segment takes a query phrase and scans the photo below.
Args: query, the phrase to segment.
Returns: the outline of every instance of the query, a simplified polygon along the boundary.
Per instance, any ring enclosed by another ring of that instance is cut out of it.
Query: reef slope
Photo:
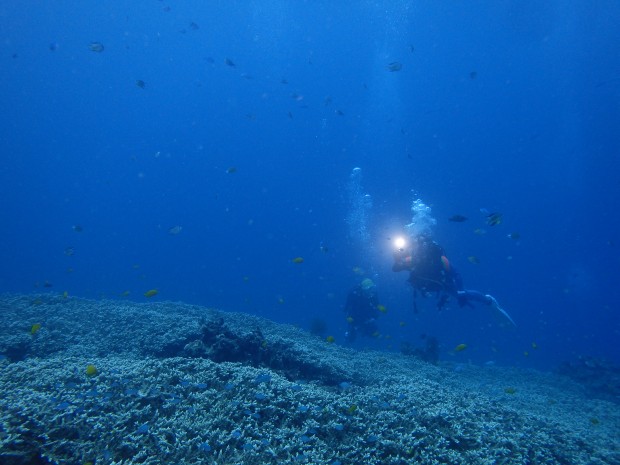
[[[0,463],[5,464],[211,464],[410,464],[461,463],[620,464],[620,413],[617,404],[585,397],[583,388],[564,376],[506,368],[469,366],[457,372],[449,367],[435,366],[398,354],[355,351],[327,343],[300,330],[246,314],[225,312],[177,303],[140,304],[112,301],[92,301],[58,296],[4,295],[0,299]]]

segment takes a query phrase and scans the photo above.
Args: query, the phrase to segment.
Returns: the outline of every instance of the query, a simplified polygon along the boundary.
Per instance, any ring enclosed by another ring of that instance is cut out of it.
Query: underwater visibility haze
[[[95,400],[104,389],[127,409],[156,398],[130,377],[159,379],[165,413],[178,403],[194,410],[206,394],[217,396],[223,410],[241,405],[240,424],[269,417],[270,400],[291,389],[287,428],[299,428],[297,416],[313,417],[287,453],[275,452],[285,441],[240,428],[217,440],[224,424],[200,426],[212,436],[195,439],[188,456],[177,450],[160,463],[191,463],[199,452],[207,463],[269,463],[265,457],[309,463],[430,463],[434,460],[491,460],[469,437],[440,453],[429,443],[414,454],[412,445],[378,433],[363,433],[359,443],[347,442],[381,411],[391,410],[444,439],[449,436],[430,416],[460,387],[484,392],[471,405],[496,405],[544,418],[545,402],[513,380],[529,372],[558,410],[556,420],[541,420],[540,432],[556,422],[567,435],[592,435],[593,452],[576,448],[543,456],[552,463],[579,463],[588,453],[601,463],[617,463],[620,386],[619,188],[620,160],[620,5],[613,1],[481,2],[382,1],[324,2],[139,0],[91,2],[29,0],[0,4],[1,72],[0,152],[2,333],[0,339],[0,373],[7,397],[1,411],[0,457],[66,464],[62,450],[33,440],[25,450],[10,442],[29,409],[9,404],[24,395],[12,384],[36,372],[34,359],[52,357],[41,370],[55,382],[39,379],[30,389],[53,397],[52,413],[76,418],[88,409],[74,389],[83,382]],[[458,270],[465,287],[494,297],[516,325],[498,321],[483,303],[460,307],[452,298],[438,311],[436,296],[413,290],[405,274],[391,271],[399,239],[409,243],[422,232],[442,246],[445,270]],[[380,303],[371,330],[352,341],[345,306],[350,290],[370,283]],[[111,426],[106,447],[78,441],[70,447],[83,463],[159,463],[119,444]],[[382,362],[403,366],[388,396],[369,372]],[[579,404],[580,396],[597,403],[576,427],[555,405]],[[434,406],[406,404],[413,394],[407,377],[419,379],[415,389],[441,390]],[[234,351],[214,354],[214,333],[253,353],[248,361]],[[493,460],[533,460],[537,453],[516,448]],[[169,426],[134,424],[138,442]],[[340,443],[351,449],[331,456],[318,446]],[[335,410],[325,437],[320,408]],[[246,378],[250,400],[234,398]],[[360,367],[345,366],[341,358],[360,357]],[[321,354],[324,365],[299,354]],[[235,372],[230,362],[258,372]],[[53,416],[39,419],[40,424],[57,424]],[[152,345],[131,342],[137,333]],[[201,380],[200,369],[219,379]],[[355,462],[354,449],[369,454]],[[308,391],[324,384],[333,391]],[[59,378],[73,387],[57,389]],[[288,358],[273,355],[279,346]],[[493,450],[507,446],[498,438]]]

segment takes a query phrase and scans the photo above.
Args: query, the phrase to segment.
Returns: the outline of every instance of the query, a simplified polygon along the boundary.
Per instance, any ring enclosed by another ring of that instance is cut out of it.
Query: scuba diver
[[[450,263],[442,247],[426,234],[421,234],[414,237],[411,244],[407,244],[403,238],[399,238],[395,241],[396,249],[394,253],[394,263],[392,268],[393,272],[409,271],[408,281],[414,289],[414,313],[418,312],[416,299],[418,292],[424,297],[435,294],[438,298],[437,305],[438,310],[442,310],[451,297],[455,298],[460,307],[467,306],[473,307],[472,302],[478,302],[488,305],[500,319],[504,323],[514,326],[516,325],[510,316],[499,305],[497,301],[493,296],[473,290],[464,289],[461,276]]]
[[[345,341],[350,342],[354,342],[359,332],[364,336],[370,337],[377,333],[378,329],[376,320],[380,312],[378,294],[374,283],[371,279],[367,278],[358,284],[348,293],[346,303],[344,309],[349,328],[345,334]]]

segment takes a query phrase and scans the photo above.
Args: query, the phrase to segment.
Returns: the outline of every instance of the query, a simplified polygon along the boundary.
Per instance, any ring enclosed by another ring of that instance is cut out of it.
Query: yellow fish
[[[94,365],[90,364],[86,366],[85,372],[87,376],[93,376],[97,375],[98,371],[97,369]]]
[[[31,334],[33,335],[37,333],[41,328],[42,325],[39,323],[35,323],[37,324],[33,324],[31,328]]]
[[[377,308],[381,313],[385,313],[387,312],[387,308],[384,305],[380,304],[378,306],[377,304]]]
[[[158,289],[152,289],[145,292],[144,295],[146,298],[150,298],[158,294]]]
[[[465,350],[467,347],[467,345],[463,343],[462,343],[458,345],[454,348],[455,353],[456,352],[459,352]]]
[[[503,220],[503,216],[500,212],[494,212],[487,215],[486,222],[491,226],[493,226],[501,224]]]
[[[122,297],[128,297],[130,295],[130,291],[128,290],[123,291],[120,295]]]
[[[335,342],[335,337],[330,335],[326,337],[326,342],[330,343],[330,344]]]
[[[303,257],[296,257],[292,259],[292,262],[296,264],[300,264],[304,262],[304,261]]]
[[[469,256],[468,259],[469,262],[473,264],[479,264],[480,262],[480,260],[475,256]]]
[[[350,324],[352,324],[354,320],[353,317],[349,316],[346,319],[346,321]]]

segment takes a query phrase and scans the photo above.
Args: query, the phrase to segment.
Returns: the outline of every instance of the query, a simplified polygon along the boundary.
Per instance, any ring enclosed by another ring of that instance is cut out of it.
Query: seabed
[[[96,301],[52,295],[2,295],[0,305],[0,465],[45,464],[157,464],[176,465],[203,464],[365,464],[620,464],[620,404],[591,397],[583,386],[562,375],[521,369],[467,365],[460,371],[449,365],[434,365],[400,354],[353,350],[329,343],[297,328],[245,314],[224,312],[180,303],[136,303],[113,301]]]

